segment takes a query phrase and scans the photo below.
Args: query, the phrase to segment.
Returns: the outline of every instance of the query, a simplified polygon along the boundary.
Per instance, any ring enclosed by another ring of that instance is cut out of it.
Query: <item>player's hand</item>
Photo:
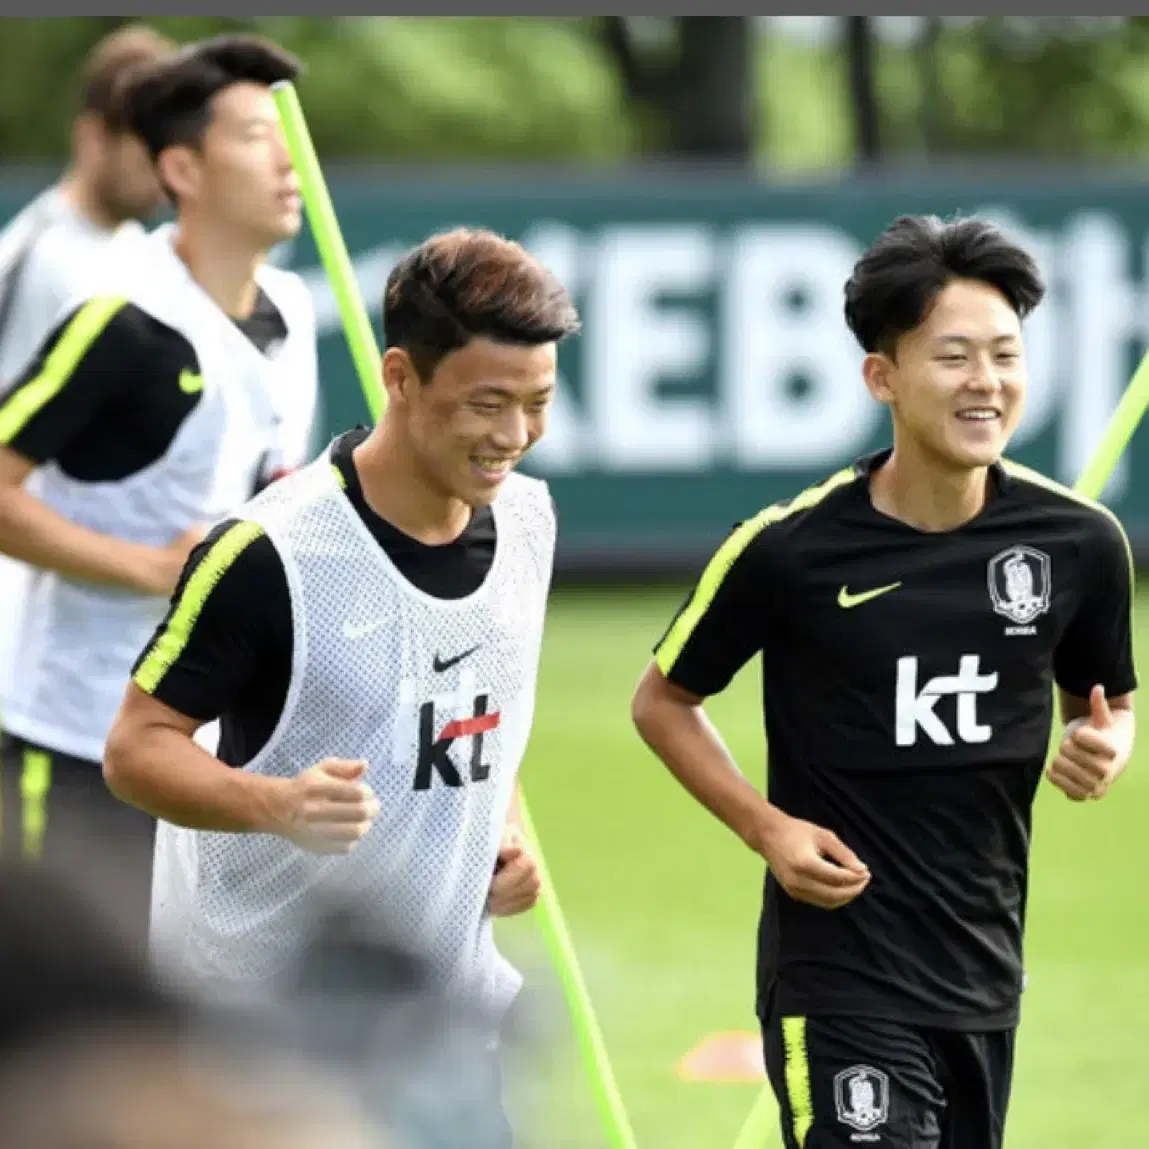
[[[511,831],[505,838],[499,850],[488,899],[488,910],[492,916],[504,917],[526,912],[536,904],[541,890],[541,880],[535,859],[531,854],[523,837],[516,831]]]
[[[1068,722],[1056,756],[1047,771],[1048,779],[1073,801],[1096,800],[1102,798],[1127,765],[1131,751],[1129,734],[1131,727],[1118,722],[1110,708],[1103,687],[1097,684],[1090,693],[1090,716]]]
[[[366,770],[366,762],[331,758],[323,761],[291,779],[286,807],[279,815],[279,834],[309,852],[320,854],[349,854],[368,832],[380,809],[380,804],[371,789],[362,781]]]
[[[760,850],[776,879],[789,896],[796,900],[827,910],[839,908],[860,895],[870,881],[870,871],[860,860],[833,832],[802,820],[786,816],[780,824],[772,827],[767,839]]]

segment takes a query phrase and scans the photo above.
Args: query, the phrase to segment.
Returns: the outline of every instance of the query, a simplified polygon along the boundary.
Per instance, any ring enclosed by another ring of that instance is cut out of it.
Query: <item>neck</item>
[[[958,528],[975,517],[986,503],[989,479],[989,467],[949,470],[939,467],[936,461],[926,458],[920,450],[897,443],[889,459],[873,476],[871,482],[871,499],[876,509],[919,530],[930,532],[940,532]]]
[[[365,500],[372,511],[407,535],[426,545],[441,545],[454,541],[466,527],[471,517],[471,507],[445,490],[431,479],[417,461],[405,437],[392,419],[385,415],[382,422],[352,453]]]
[[[255,274],[266,258],[266,250],[253,250],[249,242],[238,241],[234,235],[212,228],[200,220],[181,215],[174,244],[175,250],[201,288],[230,318],[245,319],[252,313],[257,297]]]
[[[84,219],[101,230],[113,231],[123,222],[112,216],[95,192],[90,182],[72,168],[59,181],[58,188],[65,201]]]

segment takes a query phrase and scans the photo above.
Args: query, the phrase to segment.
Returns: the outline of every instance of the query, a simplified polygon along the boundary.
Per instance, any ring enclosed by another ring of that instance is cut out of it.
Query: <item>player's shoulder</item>
[[[1125,530],[1118,516],[1107,506],[1063,484],[1036,470],[1011,460],[1002,460],[1002,469],[1008,481],[1011,504],[1029,508],[1046,519],[1055,518],[1060,528],[1070,527],[1088,543],[1107,542],[1120,543],[1122,547],[1129,548]]]
[[[516,507],[534,517],[536,521],[540,521],[551,524],[548,530],[554,530],[557,522],[557,508],[548,484],[546,480],[517,471],[512,471],[504,481],[497,500],[507,507]]]
[[[202,586],[208,593],[225,579],[231,584],[239,580],[258,586],[261,580],[275,578],[282,569],[278,552],[264,526],[253,518],[239,515],[218,522],[192,551],[186,568],[184,582],[189,593],[195,586]]]
[[[836,529],[837,514],[844,502],[856,495],[859,485],[865,483],[865,466],[859,462],[837,470],[788,498],[770,504],[736,525],[727,542],[738,549],[771,548],[783,539],[789,547],[802,535]]]
[[[176,345],[182,349],[189,345],[187,338],[126,295],[109,292],[90,294],[71,300],[64,308],[56,329],[58,343],[67,342],[79,358],[92,347],[126,357],[125,367],[140,357],[168,354]]]
[[[527,474],[518,470],[514,470],[505,478],[499,497],[512,497],[529,498],[546,500],[550,499],[549,486],[545,479]]]

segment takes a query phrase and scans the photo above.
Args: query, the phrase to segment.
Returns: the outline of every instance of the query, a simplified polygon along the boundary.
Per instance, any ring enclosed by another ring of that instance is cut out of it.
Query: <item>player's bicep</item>
[[[217,526],[191,555],[164,618],[134,666],[132,680],[139,690],[187,717],[205,722],[218,718],[250,684],[274,635],[268,633],[286,611],[289,626],[290,608],[286,578],[276,550],[259,526],[246,520],[230,520]]]
[[[95,297],[69,312],[43,340],[33,357],[0,394],[0,444],[38,464],[58,457],[76,438],[110,398],[119,393],[126,364],[135,361],[129,346],[136,338],[124,316],[125,301],[117,297]]]
[[[761,649],[763,616],[768,592],[763,579],[762,542],[750,523],[739,526],[713,556],[689,596],[654,649],[656,665],[668,682],[695,696],[704,697],[723,691],[742,667]]]
[[[148,729],[174,729],[190,737],[204,724],[203,720],[185,714],[143,690],[133,680],[128,686],[117,720],[119,730],[135,733]]]
[[[1133,646],[1132,613],[1135,579],[1132,555],[1124,531],[1117,522],[1106,517],[1096,540],[1091,543],[1092,576],[1080,599],[1075,615],[1067,627],[1055,653],[1055,680],[1061,691],[1068,696],[1088,699],[1093,687],[1100,683],[1110,698],[1131,693],[1137,685]]]

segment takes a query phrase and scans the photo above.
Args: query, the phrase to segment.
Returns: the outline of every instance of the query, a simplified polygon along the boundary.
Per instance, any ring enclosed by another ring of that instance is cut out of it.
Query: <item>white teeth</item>
[[[988,421],[998,418],[998,413],[991,409],[971,409],[957,413],[958,417],[965,420],[978,421]]]
[[[481,469],[494,472],[502,472],[510,469],[511,463],[509,460],[475,458],[474,461]]]

